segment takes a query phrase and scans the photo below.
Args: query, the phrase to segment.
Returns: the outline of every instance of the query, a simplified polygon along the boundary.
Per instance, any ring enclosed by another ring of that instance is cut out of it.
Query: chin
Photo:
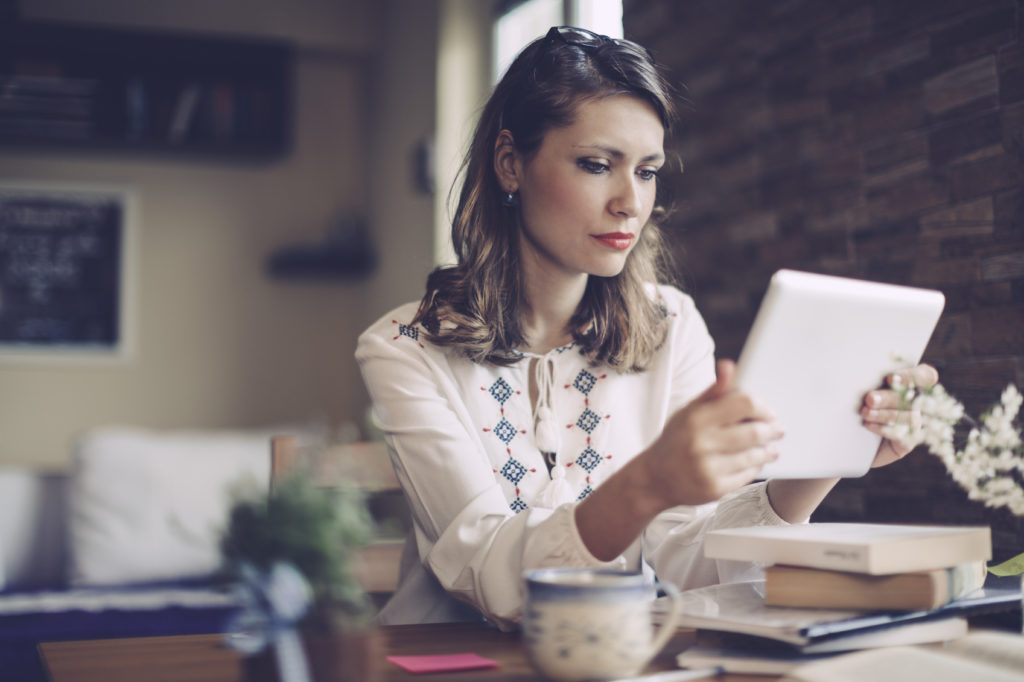
[[[625,266],[625,258],[620,261],[621,262],[604,264],[593,268],[588,271],[588,274],[595,277],[608,278],[612,278],[621,274]]]

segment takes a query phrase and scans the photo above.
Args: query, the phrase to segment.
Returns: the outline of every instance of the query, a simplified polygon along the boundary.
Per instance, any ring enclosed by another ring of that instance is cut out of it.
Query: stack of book
[[[989,527],[959,526],[927,526],[843,523],[821,523],[778,527],[753,527],[719,530],[709,534],[705,545],[706,556],[717,559],[734,559],[765,564],[765,604],[777,606],[872,610],[917,610],[934,609],[981,588],[985,582],[987,561],[991,559],[991,540]]]
[[[963,637],[968,631],[967,616],[1021,610],[1020,587],[985,586],[986,562],[991,556],[990,530],[986,527],[955,527],[824,523],[779,527],[754,527],[712,531],[705,540],[705,553],[709,558],[765,564],[765,580],[717,585],[684,592],[681,624],[697,629],[697,643],[678,657],[683,667],[720,666],[731,672],[780,674],[800,664],[854,650],[947,641]]]

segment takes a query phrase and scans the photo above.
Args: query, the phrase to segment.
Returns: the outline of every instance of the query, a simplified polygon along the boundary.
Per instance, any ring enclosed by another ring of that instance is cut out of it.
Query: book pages
[[[862,682],[867,679],[873,682],[905,682],[909,680],[927,680],[931,682],[963,682],[967,680],[991,682],[1024,682],[1024,671],[1007,668],[958,655],[950,651],[927,650],[923,648],[907,647],[894,647],[883,649],[874,649],[840,656],[827,660],[799,666],[782,678],[784,682]]]

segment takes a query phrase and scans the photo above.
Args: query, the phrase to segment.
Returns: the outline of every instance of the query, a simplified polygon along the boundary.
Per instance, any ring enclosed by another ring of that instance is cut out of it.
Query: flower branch
[[[1018,516],[1024,516],[1024,447],[1021,434],[1020,411],[1024,399],[1015,385],[1011,384],[1003,391],[1000,400],[977,419],[967,416],[964,405],[950,395],[940,383],[927,389],[910,385],[896,387],[901,396],[901,406],[910,418],[886,428],[886,436],[893,439],[923,444],[942,461],[952,478],[967,492],[969,499],[981,502],[990,507],[1005,507]],[[1009,561],[1005,573],[1018,573],[1024,570],[1022,555]],[[991,567],[994,573],[1005,572],[996,567]]]

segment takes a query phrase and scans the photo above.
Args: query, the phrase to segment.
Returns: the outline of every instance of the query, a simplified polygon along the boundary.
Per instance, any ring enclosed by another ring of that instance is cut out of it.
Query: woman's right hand
[[[661,499],[664,508],[680,505],[696,505],[714,501],[757,478],[764,465],[778,458],[774,443],[785,434],[769,409],[733,386],[736,367],[733,361],[723,360],[718,362],[716,382],[688,405],[670,417],[660,436],[644,454],[647,461],[651,487]]]

